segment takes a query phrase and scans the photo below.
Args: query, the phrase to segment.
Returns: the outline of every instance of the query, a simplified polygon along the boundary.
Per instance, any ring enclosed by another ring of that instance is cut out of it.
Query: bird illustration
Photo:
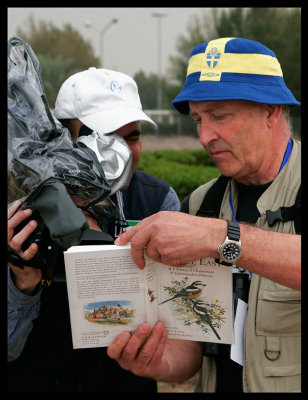
[[[154,297],[154,291],[153,291],[150,289],[148,289],[148,294],[150,298],[150,302],[152,302],[158,297]]]
[[[158,304],[160,305],[179,297],[194,298],[195,298],[201,295],[202,291],[204,286],[208,286],[205,284],[204,284],[200,281],[195,281],[188,286],[180,290],[176,295],[171,298],[164,301]]]
[[[198,300],[194,302],[193,308],[193,312],[194,314],[198,319],[203,321],[207,323],[211,328],[218,339],[221,340],[220,336],[219,335],[216,330],[212,324],[212,321],[210,316],[207,311],[205,304],[202,300]]]

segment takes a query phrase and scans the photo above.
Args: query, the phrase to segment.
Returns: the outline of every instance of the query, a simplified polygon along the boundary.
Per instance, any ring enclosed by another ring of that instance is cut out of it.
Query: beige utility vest
[[[253,273],[250,288],[248,306],[248,310],[245,327],[244,344],[243,392],[301,392],[301,292],[286,287]],[[293,148],[288,161],[278,176],[258,200],[257,205],[260,215],[255,225],[266,230],[295,234],[294,221],[278,222],[269,228],[266,218],[266,210],[275,211],[282,206],[292,206],[295,202],[296,197],[301,181],[301,143],[293,139]],[[203,357],[203,362],[201,370],[202,392],[215,392],[216,384],[216,371],[215,358]],[[217,179],[214,179],[194,191],[190,197],[189,212],[195,215],[199,208],[206,192]],[[219,215],[220,219],[232,220],[233,217],[229,202],[229,187],[227,184]],[[238,200],[235,182],[232,179],[232,197],[235,213]]]

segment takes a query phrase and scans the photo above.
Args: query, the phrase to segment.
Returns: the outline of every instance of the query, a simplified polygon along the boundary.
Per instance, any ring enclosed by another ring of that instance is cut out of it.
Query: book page
[[[130,246],[74,246],[64,253],[68,291],[73,342],[73,348],[101,347],[108,346],[118,334],[126,330],[132,331],[146,319],[144,303],[144,272],[138,269],[131,256]]]
[[[156,322],[157,322],[158,318],[158,282],[157,271],[158,273],[157,267],[158,263],[149,258],[150,257],[145,256],[146,266],[144,270],[145,276],[145,299],[146,317],[146,321],[153,327]]]
[[[209,258],[190,263],[183,268],[177,268],[160,265],[158,274],[159,280],[159,320],[164,323],[168,331],[168,338],[202,341],[221,343],[233,343],[233,307],[232,284],[232,268],[216,263],[213,258]]]

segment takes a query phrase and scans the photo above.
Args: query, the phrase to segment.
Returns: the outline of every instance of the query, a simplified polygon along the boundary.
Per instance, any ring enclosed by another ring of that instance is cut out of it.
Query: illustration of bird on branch
[[[200,320],[208,324],[211,328],[218,339],[221,340],[220,336],[219,335],[214,327],[212,323],[212,320],[206,308],[204,301],[200,300],[196,300],[198,301],[194,301],[193,310],[194,315]]]
[[[208,286],[200,281],[195,281],[192,283],[188,286],[182,289],[174,296],[164,301],[159,303],[159,305],[163,304],[170,301],[180,297],[188,298],[190,299],[198,297],[202,294],[203,287]]]

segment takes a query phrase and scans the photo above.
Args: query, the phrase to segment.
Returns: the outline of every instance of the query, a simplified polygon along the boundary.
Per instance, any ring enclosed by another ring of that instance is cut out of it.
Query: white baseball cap
[[[76,118],[92,130],[102,134],[108,133],[112,132],[129,123],[136,121],[147,121],[155,130],[158,126],[143,112],[136,82],[130,77],[122,73],[105,69],[97,69],[91,66],[89,69],[75,74],[68,78],[61,87],[56,100],[54,114],[57,119],[71,119]]]

